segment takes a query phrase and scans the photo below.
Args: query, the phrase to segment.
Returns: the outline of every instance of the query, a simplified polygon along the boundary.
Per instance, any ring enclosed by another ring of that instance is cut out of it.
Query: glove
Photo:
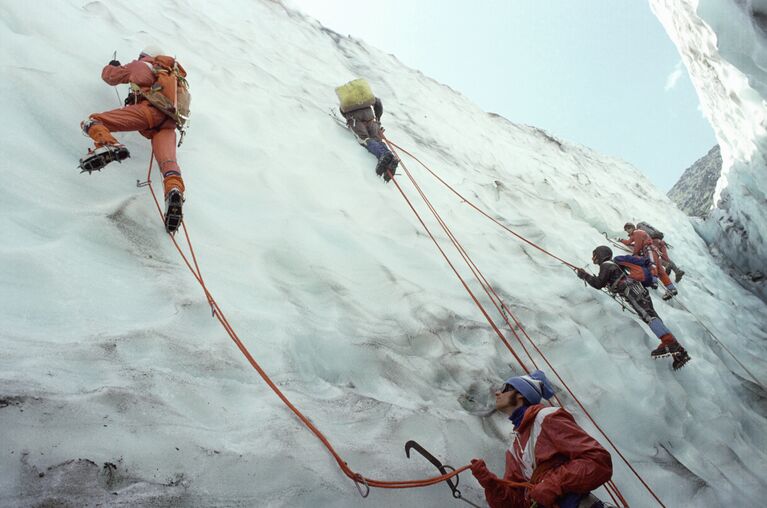
[[[114,66],[121,66],[121,63],[117,60],[111,60],[109,63],[109,65]]]
[[[540,507],[551,507],[555,506],[557,495],[551,489],[546,487],[544,482],[533,485],[529,490],[529,495]]]
[[[585,270],[581,268],[577,268],[576,272],[578,277],[581,279],[586,279],[586,278],[589,274]]]
[[[470,468],[473,475],[480,483],[489,479],[492,477],[492,474],[487,467],[485,461],[481,459],[472,459]]]

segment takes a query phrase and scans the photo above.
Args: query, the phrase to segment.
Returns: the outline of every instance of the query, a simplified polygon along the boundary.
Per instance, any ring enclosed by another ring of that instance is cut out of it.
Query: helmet
[[[595,248],[592,254],[592,258],[596,264],[600,264],[605,261],[613,257],[613,253],[611,249],[607,246],[602,245]]]
[[[627,222],[628,223],[624,224],[624,231],[627,231],[636,229],[635,225],[633,223]]]
[[[140,53],[139,57],[146,56],[154,57],[165,54],[165,53],[162,49],[155,45],[150,44],[145,47]]]

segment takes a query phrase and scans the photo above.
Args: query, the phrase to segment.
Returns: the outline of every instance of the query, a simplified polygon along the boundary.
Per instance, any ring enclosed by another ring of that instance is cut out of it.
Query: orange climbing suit
[[[175,187],[183,193],[185,189],[180,168],[176,159],[176,125],[175,121],[153,106],[141,96],[138,103],[89,116],[90,121],[86,133],[94,140],[96,147],[108,144],[120,144],[111,132],[138,131],[141,135],[151,140],[153,152],[163,176],[165,196]],[[153,59],[143,55],[139,60],[134,60],[128,64],[119,66],[107,65],[102,71],[102,79],[110,85],[134,83],[143,88],[150,87],[156,80],[152,67]]]

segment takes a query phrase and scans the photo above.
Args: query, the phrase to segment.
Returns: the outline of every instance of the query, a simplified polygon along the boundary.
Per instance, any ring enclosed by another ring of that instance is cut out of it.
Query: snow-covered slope
[[[705,218],[714,205],[713,198],[717,182],[721,173],[722,162],[720,149],[717,144],[706,154],[685,170],[681,177],[669,191],[667,195],[682,211],[691,216]]]
[[[715,209],[697,228],[706,241],[743,272],[763,277],[767,272],[767,146],[767,0],[650,0],[652,8],[678,48],[700,98],[702,109],[712,125],[721,148],[722,170],[714,196]]]
[[[456,467],[481,456],[500,474],[511,425],[498,415],[484,418],[466,412],[459,401],[468,392],[480,395],[501,379],[519,370],[450,271],[393,185],[375,178],[372,159],[327,113],[335,106],[334,87],[353,77],[367,76],[384,103],[386,133],[511,227],[564,258],[585,266],[593,248],[628,220],[645,219],[668,233],[676,260],[687,270],[680,297],[761,380],[767,380],[766,307],[719,270],[685,216],[632,166],[482,111],[464,97],[358,41],[343,38],[273,1],[230,1],[209,9],[196,2],[62,0],[58,2],[0,2],[1,111],[0,278],[0,505],[360,506],[363,502],[322,446],[264,385],[210,314],[206,299],[166,237],[146,190],[133,184],[145,176],[150,148],[137,134],[121,135],[134,157],[91,177],[73,168],[88,144],[77,125],[88,113],[116,107],[116,93],[98,79],[114,48],[124,62],[148,43],[161,43],[187,67],[193,92],[192,129],[179,153],[188,188],[185,215],[206,282],[247,346],[288,396],[313,420],[356,471],[380,479],[419,478],[436,473],[424,460],[404,458],[403,442],[413,438]],[[606,296],[583,286],[571,271],[488,222],[405,159],[449,224],[567,382],[666,503],[675,507],[757,503],[767,494],[764,392],[714,343],[691,314],[658,301],[657,308],[695,359],[677,374],[666,361],[649,361],[654,338]],[[412,490],[373,490],[365,506],[446,506],[455,502],[444,485]],[[615,456],[615,480],[634,506],[653,506],[651,498]],[[463,494],[478,503],[483,493],[469,475],[462,475]],[[407,195],[416,198],[412,185],[398,177]]]

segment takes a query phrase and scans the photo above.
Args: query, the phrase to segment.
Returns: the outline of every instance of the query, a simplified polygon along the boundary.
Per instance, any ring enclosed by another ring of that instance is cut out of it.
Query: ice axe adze
[[[456,470],[452,466],[444,465],[435,457],[418,443],[410,439],[405,445],[405,452],[407,457],[410,458],[410,450],[413,449],[417,451],[437,468],[443,475]],[[459,489],[457,488],[459,480],[459,476],[457,475],[452,478],[449,478],[445,480],[452,492],[453,497],[463,501],[477,508],[481,508],[481,507],[463,498]]]

